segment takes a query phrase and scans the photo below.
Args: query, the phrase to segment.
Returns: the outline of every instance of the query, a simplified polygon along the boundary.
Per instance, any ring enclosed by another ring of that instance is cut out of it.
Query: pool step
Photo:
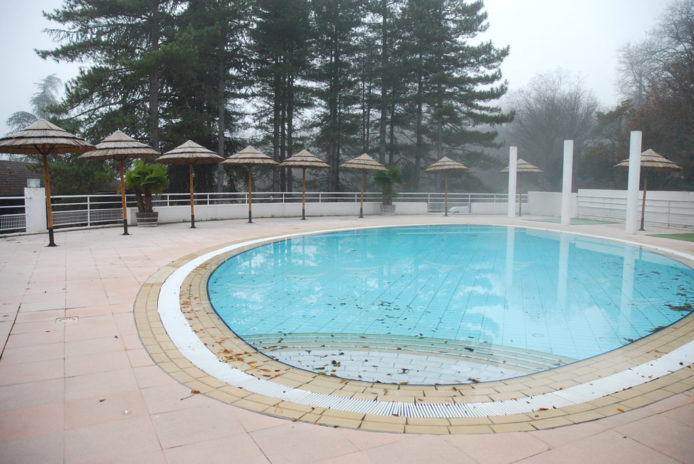
[[[284,351],[311,350],[379,351],[384,352],[393,352],[440,359],[463,359],[473,362],[509,368],[528,373],[535,373],[575,362],[575,359],[543,352],[487,343],[396,335],[341,334],[311,333],[283,334],[260,334],[241,337],[248,343],[269,356],[274,352]]]

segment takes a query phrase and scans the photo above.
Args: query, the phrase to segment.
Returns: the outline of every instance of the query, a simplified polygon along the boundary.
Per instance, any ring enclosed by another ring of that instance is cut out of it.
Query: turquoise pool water
[[[328,349],[330,338],[348,335],[369,339],[430,340],[438,346],[456,343],[495,346],[555,355],[573,360],[584,359],[618,348],[671,324],[691,313],[694,302],[694,270],[663,255],[618,243],[572,235],[528,229],[491,226],[424,226],[373,229],[323,234],[284,240],[249,250],[224,262],[208,279],[208,292],[212,305],[231,330],[250,342],[270,337],[280,344],[285,337],[312,336],[323,341],[321,347]]]

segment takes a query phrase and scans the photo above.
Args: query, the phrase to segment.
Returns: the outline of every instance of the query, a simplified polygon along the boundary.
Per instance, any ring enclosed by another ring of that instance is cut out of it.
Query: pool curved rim
[[[173,262],[152,275],[141,289],[135,304],[136,321],[143,343],[154,360],[172,376],[192,389],[231,404],[272,415],[326,425],[345,426],[371,430],[433,433],[494,432],[510,430],[528,430],[572,424],[619,413],[674,394],[683,387],[681,380],[689,377],[686,367],[692,368],[688,352],[680,366],[667,374],[625,389],[608,394],[591,401],[581,401],[568,407],[553,408],[537,407],[521,413],[476,411],[455,417],[435,412],[442,407],[474,403],[483,406],[496,402],[529,400],[529,404],[548,392],[558,393],[567,392],[581,380],[586,386],[615,374],[614,363],[630,360],[631,369],[640,362],[661,358],[681,345],[683,335],[689,342],[694,331],[694,319],[689,315],[668,328],[609,353],[552,370],[504,381],[489,382],[483,385],[429,386],[375,384],[316,375],[282,365],[291,371],[290,376],[309,375],[298,383],[313,395],[328,391],[327,396],[338,399],[367,397],[372,402],[431,405],[432,412],[424,417],[415,415],[408,417],[399,414],[377,415],[293,402],[249,392],[241,385],[231,385],[200,369],[183,356],[164,328],[158,313],[162,286],[179,268],[205,253],[196,253]],[[673,257],[691,268],[692,255],[665,248],[607,236],[544,228],[521,226],[525,228],[574,234],[643,247]],[[180,311],[191,321],[189,303],[201,293],[187,292],[200,284],[199,270],[210,264],[208,259],[190,275],[180,296]],[[250,247],[291,236],[310,235],[328,232],[322,229],[309,232],[262,238],[231,246]],[[213,346],[217,341],[222,349],[231,332],[216,326],[204,334]],[[288,378],[273,380],[279,389],[294,390]],[[258,364],[240,360],[248,371],[257,374]],[[238,360],[218,360],[220,364],[239,364]],[[248,346],[241,342],[243,356],[249,356]],[[365,229],[359,226],[329,231]],[[206,316],[204,308],[197,308],[202,316]],[[405,225],[443,225],[414,223]]]
[[[463,226],[509,228],[539,230],[557,234],[566,233],[596,240],[610,241],[616,243],[620,243],[637,249],[644,248],[643,244],[632,243],[622,240],[609,240],[599,236],[591,236],[584,234],[530,227],[509,225],[429,224],[427,225],[406,225],[367,227],[304,233],[290,237],[284,236],[272,237],[263,243],[259,243],[242,251],[226,254],[223,260],[215,260],[217,267],[208,273],[205,286],[208,298],[209,292],[210,280],[215,271],[226,262],[252,250],[275,243],[297,239],[308,236],[318,236],[335,234],[360,230],[389,229],[419,227],[449,227]],[[467,382],[450,383],[446,382],[440,383],[405,383],[412,386],[454,386],[472,384],[481,384],[522,378],[535,375],[542,372],[548,372],[581,362],[590,360],[623,348],[627,346],[654,335],[658,332],[669,327],[694,314],[690,312],[679,319],[665,326],[658,326],[654,332],[612,349],[587,357],[539,371],[493,380],[483,380]],[[312,374],[325,375],[310,369],[299,367],[275,358],[266,353],[249,342],[235,331],[219,313],[214,305],[210,303],[211,308],[228,329],[232,333],[259,354],[275,362]],[[402,382],[372,381],[357,379],[351,377],[335,376],[350,381],[368,383],[375,383],[394,386],[403,384]],[[660,254],[686,266],[694,272],[694,266],[661,252],[648,250],[653,253]],[[671,252],[678,253],[673,250],[666,250]]]

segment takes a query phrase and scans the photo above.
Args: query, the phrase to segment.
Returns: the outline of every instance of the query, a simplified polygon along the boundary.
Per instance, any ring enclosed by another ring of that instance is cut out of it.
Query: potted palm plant
[[[169,180],[167,176],[167,166],[159,164],[146,164],[141,159],[135,162],[133,169],[128,172],[125,177],[125,187],[135,192],[137,207],[136,219],[138,225],[156,225],[158,221],[158,212],[153,211],[152,202],[152,195],[161,193],[169,186]]]
[[[394,214],[395,210],[395,206],[393,203],[393,199],[398,195],[393,189],[393,184],[401,184],[403,181],[402,171],[397,165],[388,165],[386,171],[377,171],[374,175],[374,181],[382,187],[382,199],[381,210],[382,214]]]

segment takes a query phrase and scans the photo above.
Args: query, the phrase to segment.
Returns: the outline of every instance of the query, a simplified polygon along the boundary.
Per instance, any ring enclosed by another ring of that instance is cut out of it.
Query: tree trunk
[[[290,74],[288,77],[287,94],[288,92],[287,105],[287,152],[288,156],[292,156],[294,154],[293,141],[293,126],[294,104],[294,77]],[[287,176],[287,191],[293,191],[293,180],[292,171],[288,169]]]
[[[150,144],[155,150],[159,150],[159,96],[161,84],[161,67],[157,64],[154,69],[150,71],[149,76],[149,139]],[[155,2],[152,12],[150,31],[150,50],[154,52],[158,51],[160,46],[160,27],[159,22],[160,18],[159,7],[159,2]]]
[[[273,159],[278,162],[283,161],[280,159],[279,146],[279,124],[280,114],[279,77],[276,72],[274,76],[273,87],[274,96],[273,107],[273,139],[272,143],[273,149]],[[279,169],[273,169],[273,191],[279,191]],[[275,66],[277,66],[277,59],[275,59]]]
[[[286,120],[287,112],[286,114],[287,102],[287,82],[286,73],[283,73],[279,80],[281,85],[280,92],[280,135],[279,133],[280,141],[280,158],[283,162],[287,158],[286,135]],[[280,172],[280,191],[285,192],[287,191],[286,174],[288,170],[282,169]]]
[[[223,51],[225,50],[226,34],[222,32],[222,43],[220,43],[222,53],[218,65],[218,80],[217,105],[218,109],[217,130],[217,154],[223,158],[225,155],[225,109],[226,101],[225,97],[226,81],[226,68]],[[225,172],[223,167],[220,163],[216,169],[216,192],[224,192],[224,182]]]
[[[379,161],[385,164],[386,152],[386,134],[387,112],[387,74],[386,70],[388,65],[387,42],[387,17],[388,13],[387,0],[381,0],[382,19],[381,30],[381,38],[382,42],[381,55],[381,94],[380,109],[379,134]]]
[[[416,144],[414,170],[412,181],[412,187],[413,191],[418,191],[418,186],[421,161],[423,154],[423,136],[422,132],[423,112],[423,87],[422,64],[422,58],[420,54],[419,59],[419,66],[417,78],[417,91],[416,114]]]

